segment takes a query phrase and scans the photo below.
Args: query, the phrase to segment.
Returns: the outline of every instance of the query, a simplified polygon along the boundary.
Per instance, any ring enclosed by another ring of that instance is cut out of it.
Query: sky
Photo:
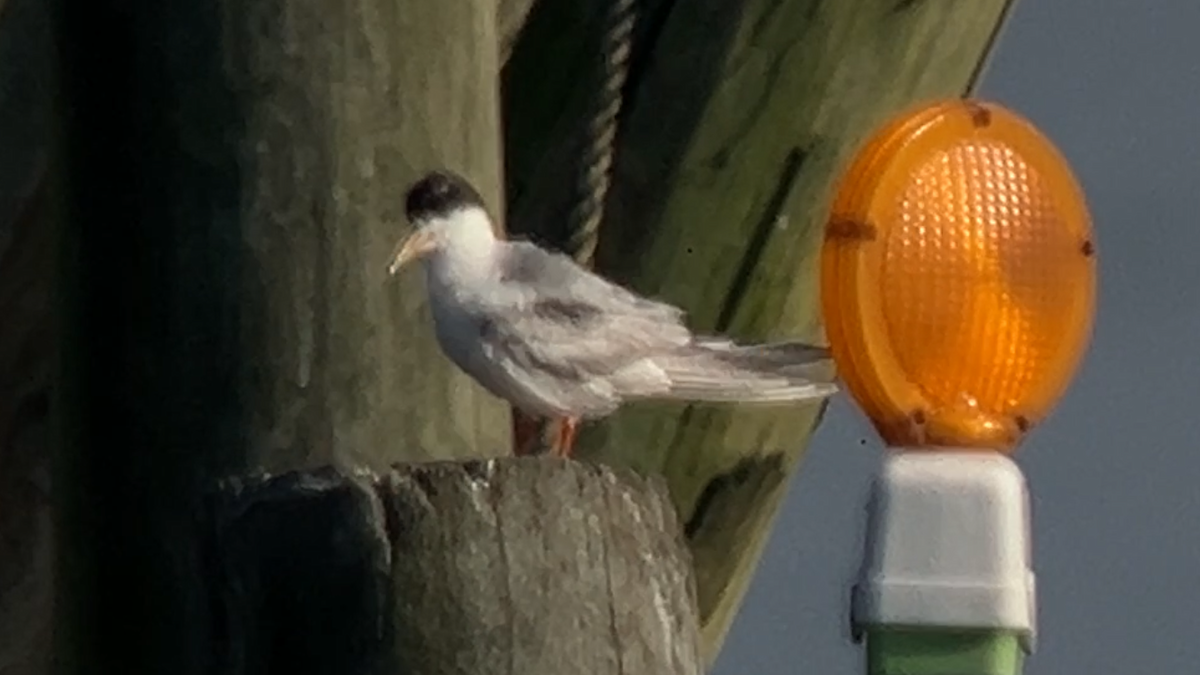
[[[1038,646],[1025,665],[1027,675],[1087,675],[1197,672],[1200,649],[1193,613],[1200,602],[1200,273],[1200,4],[1193,0],[1019,0],[976,96],[1001,103],[1032,120],[1069,159],[1089,199],[1096,235],[1100,275],[1096,326],[1090,351],[1070,390],[1049,418],[1029,436],[1016,457],[1029,482],[1032,503],[1034,568],[1038,581]],[[716,675],[852,674],[864,672],[863,648],[849,641],[846,600],[861,547],[863,502],[882,450],[871,426],[847,396],[839,395],[817,434],[789,494],[756,577],[715,668]]]

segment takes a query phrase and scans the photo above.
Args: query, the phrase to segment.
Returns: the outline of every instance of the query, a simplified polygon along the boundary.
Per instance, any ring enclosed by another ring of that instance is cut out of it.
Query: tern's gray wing
[[[616,407],[616,393],[609,390],[605,377],[648,357],[669,352],[690,343],[692,333],[682,324],[683,312],[677,308],[638,296],[582,268],[565,256],[551,253],[524,242],[510,242],[504,249],[501,284],[506,285],[504,297],[516,300],[488,316],[480,335],[482,349],[494,365],[531,388],[537,388],[544,398],[564,399],[564,407]],[[575,398],[596,400],[567,402]]]

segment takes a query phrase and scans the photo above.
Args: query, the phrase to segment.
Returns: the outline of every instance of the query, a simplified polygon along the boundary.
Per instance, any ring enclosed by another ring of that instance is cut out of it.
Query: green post
[[[866,631],[867,671],[868,675],[1020,675],[1024,654],[1019,634],[1011,631],[973,631],[921,628],[878,627]]]

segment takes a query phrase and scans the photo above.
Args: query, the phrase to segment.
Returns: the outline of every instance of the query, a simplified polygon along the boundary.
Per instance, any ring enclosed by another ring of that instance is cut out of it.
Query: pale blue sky
[[[1072,164],[1089,197],[1096,229],[1101,273],[1097,323],[1092,349],[1070,392],[1047,421],[1031,435],[1018,456],[1032,489],[1035,567],[1039,589],[1039,649],[1025,665],[1028,675],[1089,675],[1200,672],[1200,637],[1190,612],[1200,607],[1200,280],[1200,4],[1194,0],[1019,0],[979,94],[1021,112],[1048,134]],[[793,486],[757,576],[716,669],[717,675],[839,675],[863,672],[862,650],[848,641],[845,598],[858,557],[863,498],[878,460],[879,444],[869,424],[846,397],[839,397],[826,419]]]

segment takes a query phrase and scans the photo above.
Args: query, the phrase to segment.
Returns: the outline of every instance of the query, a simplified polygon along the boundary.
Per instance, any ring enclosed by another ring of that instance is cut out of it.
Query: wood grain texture
[[[560,674],[691,675],[701,673],[695,606],[688,556],[662,484],[632,474],[570,462],[527,459],[403,466],[382,475],[321,470],[229,485],[216,502],[212,558],[220,572],[211,576],[228,639],[216,672],[246,675],[273,672],[350,675],[389,672],[423,675]]]
[[[244,58],[224,74],[240,103],[245,135],[237,148],[242,170],[240,217],[244,223],[239,304],[241,348],[248,352],[240,377],[247,389],[252,439],[263,455],[287,455],[286,467],[305,460],[291,449],[304,446],[353,455],[359,447],[373,449],[357,461],[418,459],[404,454],[428,452],[443,457],[499,456],[508,450],[507,410],[443,358],[434,340],[421,275],[416,268],[393,280],[386,277],[387,254],[409,227],[403,217],[404,188],[423,171],[446,165],[469,175],[496,209],[500,207],[495,7],[422,2],[329,4],[319,11],[280,0],[256,5],[222,49]],[[245,7],[234,2],[228,16],[240,15]]]
[[[972,78],[1008,2],[997,0],[969,4],[815,0],[688,1],[646,0],[618,145],[613,185],[600,238],[598,270],[640,291],[683,306],[696,330],[726,332],[743,341],[781,338],[822,339],[816,293],[818,251],[834,179],[866,135],[886,118],[921,100],[962,94]],[[702,406],[637,406],[581,431],[580,456],[665,476],[688,532],[695,560],[706,656],[714,659],[746,590],[787,487],[823,410],[816,405],[774,410]],[[592,81],[580,76],[602,28],[589,3],[579,3],[548,28],[538,18],[549,10],[536,7],[504,73],[508,146],[509,229],[548,242],[561,242],[572,196],[576,140],[585,122],[579,115]]]
[[[495,207],[500,208],[496,6],[491,3],[276,0],[253,2],[66,0],[63,4],[70,201],[68,232],[65,411],[69,454],[60,468],[72,500],[64,516],[70,627],[64,634],[74,666],[89,672],[206,673],[209,627],[203,621],[207,599],[186,583],[204,567],[195,532],[201,489],[213,477],[256,467],[276,471],[329,464],[383,467],[397,461],[508,455],[509,411],[446,361],[435,344],[420,273],[389,280],[385,264],[395,241],[408,232],[403,213],[404,187],[427,169],[444,166],[468,175]],[[102,621],[119,607],[126,621]]]

